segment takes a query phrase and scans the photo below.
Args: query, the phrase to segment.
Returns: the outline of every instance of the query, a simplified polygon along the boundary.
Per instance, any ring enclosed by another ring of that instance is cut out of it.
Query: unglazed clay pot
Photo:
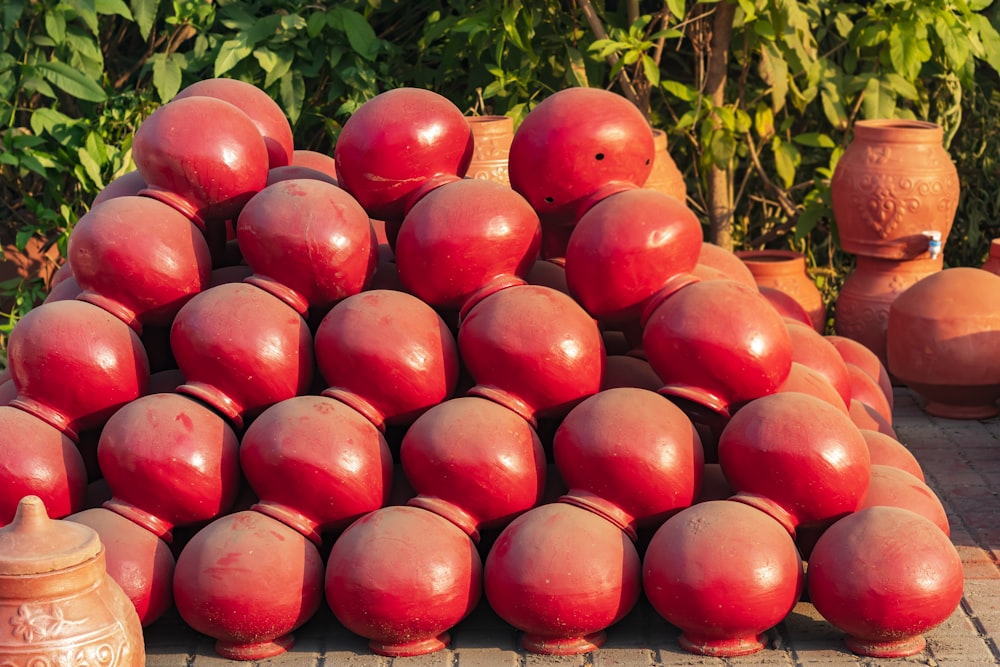
[[[801,253],[788,250],[765,249],[740,251],[735,254],[746,264],[753,275],[758,286],[771,287],[791,296],[800,303],[809,315],[812,326],[817,332],[822,333],[826,325],[826,307],[821,293],[808,273],[805,256]]]
[[[605,365],[605,371],[600,390],[622,387],[631,387],[657,391],[663,383],[647,361],[625,354],[619,354],[613,355],[609,354],[606,358]]]
[[[120,588],[106,573],[104,548],[97,534],[91,529],[76,523],[51,520],[46,514],[44,503],[35,496],[26,496],[20,503],[13,522],[0,530],[0,618],[4,619],[5,630],[0,641],[0,654],[8,665],[113,665],[125,667],[139,667],[146,664],[142,630],[134,608]]]
[[[851,391],[850,400],[856,400],[874,409],[887,423],[892,424],[892,411],[891,404],[885,399],[885,395],[876,381],[861,368],[849,363],[847,365]]]
[[[538,418],[563,416],[583,399],[599,391],[605,358],[602,338],[597,325],[571,297],[550,288],[532,285],[521,285],[504,289],[484,298],[463,314],[458,336],[458,344],[465,366],[475,383],[469,394],[493,400],[514,411],[536,426]]]
[[[726,477],[736,492],[732,499],[758,508],[775,518],[793,535],[796,526],[807,523],[829,522],[856,510],[868,488],[870,480],[870,454],[864,438],[847,415],[814,396],[797,393],[780,393],[756,399],[737,412],[725,427],[718,444],[719,460]]]
[[[784,318],[812,327],[812,320],[810,316],[800,303],[786,293],[771,287],[762,286],[757,288],[771,305]]]
[[[835,347],[847,363],[852,364],[859,367],[875,379],[890,405],[894,405],[892,382],[884,365],[873,351],[858,341],[839,335],[829,335],[825,337]]]
[[[887,465],[895,467],[910,473],[921,481],[925,481],[925,475],[919,462],[909,449],[899,441],[883,433],[867,429],[860,430],[868,445],[871,456],[872,464]]]
[[[923,633],[945,621],[960,604],[964,584],[961,558],[947,536],[930,520],[909,510],[895,507],[870,507],[840,519],[826,530],[816,543],[809,560],[808,589],[810,600],[827,621],[846,633],[846,646],[856,654],[879,658],[892,658],[913,655],[923,650],[926,644]]]
[[[1000,275],[1000,239],[993,239],[990,245],[987,258],[981,266],[982,269],[998,275]]]
[[[295,149],[293,153],[291,165],[296,166],[313,169],[322,173],[337,182],[336,163],[334,157],[321,152],[305,149]]]
[[[418,507],[394,506],[380,509],[366,515],[347,528],[332,546],[327,565],[325,587],[326,600],[337,619],[349,630],[368,639],[371,650],[380,655],[409,657],[443,649],[450,641],[449,630],[472,611],[482,595],[482,562],[473,542],[457,526],[433,512]]]
[[[252,285],[237,283],[216,286],[197,295],[178,312],[171,329],[171,346],[180,369],[186,381],[176,391],[206,402],[230,420],[236,429],[274,403],[305,393],[310,386],[314,367],[312,337],[308,327],[301,316],[276,297]]]
[[[445,401],[424,413],[409,428],[403,438],[400,449],[403,471],[416,493],[407,504],[434,512],[454,523],[478,543],[480,528],[497,529],[504,527],[517,516],[538,504],[545,489],[546,467],[545,453],[538,435],[522,417],[496,403],[473,395]]]
[[[148,185],[140,194],[158,199],[174,207],[204,230],[208,219],[222,220],[235,218],[244,204],[266,184],[268,168],[268,151],[262,135],[249,116],[233,104],[213,97],[193,96],[188,98],[175,100],[159,108],[143,121],[135,133],[132,149],[137,169]]]
[[[173,590],[176,607],[184,621],[197,631],[216,638],[215,651],[224,658],[239,660],[258,660],[285,652],[295,643],[292,633],[317,611],[322,600],[323,562],[316,546],[304,536],[277,520],[255,511],[241,511],[221,517],[196,533],[186,545],[177,560]]]
[[[357,199],[372,218],[398,224],[411,206],[432,188],[463,178],[473,155],[473,139],[469,125],[459,109],[445,97],[429,90],[403,87],[381,93],[363,104],[345,123],[338,138],[334,153],[338,183]],[[388,239],[394,243],[394,233]]]
[[[352,521],[386,504],[392,481],[392,457],[385,439],[375,426],[356,411],[341,402],[321,396],[300,396],[281,401],[264,411],[248,428],[241,441],[239,458],[246,480],[260,500],[250,508],[268,515],[294,528],[317,544],[321,544],[323,532],[342,529]]]
[[[807,326],[793,321],[786,321],[793,347],[793,361],[800,363],[818,372],[829,381],[841,398],[845,409],[853,395],[852,390],[852,379],[849,366],[831,342],[824,336]]]
[[[637,602],[641,591],[641,563],[634,544],[618,527],[595,513],[564,502],[555,502],[537,507],[515,519],[498,537],[486,560],[484,575],[485,593],[492,608],[503,619],[524,633],[521,637],[521,646],[533,653],[564,655],[587,653],[601,646],[606,638],[605,629],[622,619]]]
[[[684,177],[668,150],[668,138],[665,131],[653,128],[654,150],[654,156],[652,171],[642,187],[646,189],[652,189],[676,198],[682,202],[686,200],[687,190]]]
[[[736,254],[717,245],[703,241],[694,273],[703,279],[728,279],[743,283],[750,287],[757,287],[756,281],[746,264]],[[708,273],[712,271],[717,273]]]
[[[138,335],[120,320],[97,306],[77,300],[47,303],[32,310],[20,319],[11,332],[8,343],[9,369],[19,396],[9,403],[59,429],[74,441],[81,430],[100,427],[118,409],[146,392],[149,379],[148,359]]]
[[[336,305],[322,320],[315,334],[316,361],[320,372],[328,387],[321,394],[341,401],[358,411],[382,431],[386,425],[409,424],[429,408],[451,397],[457,386],[459,370],[459,355],[454,336],[439,315],[428,305],[411,295],[394,290],[370,290],[347,298]]]
[[[142,334],[143,325],[169,326],[177,312],[190,298],[207,287],[211,269],[211,256],[203,234],[185,216],[163,203],[146,197],[124,196],[114,198],[93,208],[79,219],[69,239],[68,258],[74,278],[83,290],[77,298],[105,309]]]
[[[992,417],[1000,412],[996,402],[1000,395],[1000,361],[993,352],[1000,343],[1000,276],[976,268],[960,267],[940,272],[924,279],[899,296],[890,309],[887,342],[890,372],[927,400],[924,410],[933,415],[950,418],[978,419]]]
[[[293,179],[277,182],[264,188],[250,199],[240,213],[236,229],[239,246],[244,260],[255,272],[246,281],[278,297],[304,317],[311,308],[323,314],[339,301],[363,290],[371,280],[377,261],[375,237],[367,214],[353,198],[337,186],[314,179]]]
[[[928,250],[929,240],[924,231],[937,231],[942,240],[947,239],[957,208],[960,188],[957,170],[943,144],[943,129],[934,123],[901,119],[870,119],[856,122],[852,141],[838,163],[831,184],[833,207],[842,249],[853,254],[899,260],[914,259]]]
[[[699,493],[704,465],[704,455],[700,439],[690,419],[676,406],[663,396],[644,389],[621,388],[605,390],[586,399],[566,415],[555,434],[553,448],[555,463],[569,490],[559,500],[590,510],[612,522],[635,540],[638,526],[658,526],[672,514],[692,504]]]
[[[849,410],[844,400],[827,378],[812,368],[793,361],[791,369],[784,383],[774,393],[797,392],[808,394],[821,399],[845,414],[849,414]]]
[[[945,535],[950,536],[950,527],[946,512],[939,498],[925,483],[904,470],[890,466],[873,464],[871,482],[867,493],[859,506],[859,510],[869,507],[882,506],[898,507],[910,510],[927,518],[940,528]]]
[[[134,170],[121,175],[110,182],[96,194],[91,203],[91,208],[95,207],[99,204],[109,199],[124,196],[135,196],[148,185],[137,170]],[[54,276],[52,287],[56,284]]]
[[[466,178],[494,181],[509,186],[510,182],[508,164],[508,158],[514,134],[514,124],[512,118],[496,115],[467,117],[474,142],[474,152],[466,174]]]
[[[267,150],[268,164],[270,168],[292,164],[294,147],[292,130],[288,120],[280,106],[266,92],[254,85],[240,80],[228,78],[211,78],[198,81],[187,86],[176,94],[173,100],[196,96],[207,96],[223,100],[232,104],[244,112],[258,129],[264,140]]]
[[[804,584],[802,562],[793,540],[780,524],[759,510],[729,500],[714,500],[700,503],[684,510],[667,520],[654,535],[646,551],[643,563],[643,588],[654,609],[668,621],[682,630],[680,646],[691,653],[719,657],[747,655],[764,649],[763,633],[786,617],[797,603]]]
[[[834,325],[837,334],[861,343],[876,355],[883,366],[887,366],[886,335],[890,307],[897,297],[915,283],[942,270],[943,264],[943,254],[936,258],[922,257],[910,260],[896,260],[859,256],[855,268],[845,281],[837,297]]]

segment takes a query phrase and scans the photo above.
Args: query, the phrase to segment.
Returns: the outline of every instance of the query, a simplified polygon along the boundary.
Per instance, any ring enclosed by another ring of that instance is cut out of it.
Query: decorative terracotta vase
[[[467,393],[495,401],[515,412],[535,426],[539,418],[563,416],[583,399],[599,391],[605,359],[602,337],[596,324],[572,298],[553,289],[532,285],[520,285],[501,290],[481,300],[463,315],[458,336],[458,345],[466,368],[476,383]]]
[[[230,78],[209,78],[192,83],[179,91],[172,100],[177,100],[195,96],[206,96],[215,98],[231,103],[245,113],[258,129],[266,145],[269,169],[291,164],[293,159],[294,144],[291,126],[282,109],[264,90],[250,83]]]
[[[826,620],[846,633],[846,646],[856,654],[878,658],[892,658],[913,655],[923,650],[926,644],[922,634],[946,620],[960,604],[964,583],[961,559],[948,537],[928,519],[909,510],[893,507],[871,507],[845,517],[828,528],[818,540],[809,559],[808,588],[810,600]]]
[[[228,102],[212,97],[195,96],[173,101],[159,108],[143,121],[135,133],[132,148],[137,169],[148,185],[140,194],[158,199],[177,209],[203,230],[208,220],[223,220],[235,218],[244,204],[266,184],[268,165],[267,147],[256,125],[243,111]]]
[[[69,238],[68,258],[73,274],[82,291],[77,298],[105,309],[142,334],[143,325],[169,326],[177,312],[190,298],[207,287],[211,269],[211,256],[203,235],[185,216],[163,203],[146,197],[124,196],[114,198],[94,207],[80,218]]]
[[[369,646],[376,654],[390,656],[413,656],[440,650],[450,642],[448,631],[476,607],[482,592],[482,562],[473,542],[457,526],[433,512],[418,507],[394,506],[380,509],[365,515],[345,530],[333,545],[327,564],[325,584],[326,601],[337,618],[348,630],[369,639]]]
[[[98,536],[93,530],[75,523],[51,520],[46,514],[44,503],[35,496],[27,496],[20,502],[13,522],[0,530],[0,614],[6,621],[0,652],[8,665],[113,665],[125,667],[139,667],[145,664],[145,651],[141,626],[129,599],[106,573],[104,549]]]
[[[841,247],[848,252],[858,255],[898,260],[912,260],[925,253],[929,246],[929,238],[923,232],[938,232],[942,240],[947,239],[957,208],[960,188],[957,170],[943,144],[943,129],[935,124],[921,121],[898,119],[872,119],[855,122],[852,141],[838,163],[831,184],[833,206]]]
[[[737,412],[728,423],[719,441],[719,464],[736,493],[732,499],[751,505],[774,517],[794,536],[796,525],[829,522],[856,510],[868,488],[870,480],[870,454],[864,438],[847,415],[814,396],[797,393],[780,393],[756,399]]]
[[[514,520],[498,537],[487,557],[484,573],[485,594],[492,608],[499,616],[522,632],[521,645],[532,653],[566,655],[590,652],[602,645],[606,638],[605,629],[621,620],[637,602],[641,591],[641,564],[635,545],[618,527],[595,513],[564,502],[555,502],[534,508]]]
[[[925,475],[919,462],[909,449],[899,441],[883,433],[867,429],[860,430],[868,445],[873,465],[886,465],[895,467],[910,473],[921,481],[925,481]]]
[[[686,201],[687,189],[683,174],[677,166],[668,150],[668,138],[665,131],[653,128],[654,150],[655,156],[653,162],[652,171],[642,187],[648,189],[653,189],[673,197],[682,202]]]
[[[240,213],[237,224],[237,239],[244,260],[255,273],[244,281],[275,295],[304,317],[311,308],[322,315],[338,301],[364,290],[374,273],[377,260],[375,239],[368,216],[356,201],[339,187],[314,179],[295,179],[277,182],[264,188],[250,199]]]
[[[679,640],[681,647],[692,653],[717,657],[729,657],[752,654],[764,648],[763,633],[784,619],[797,603],[804,584],[802,562],[793,540],[778,522],[757,509],[725,500],[701,502],[671,517],[655,533],[646,551],[643,563],[643,584],[646,595],[655,610],[668,621],[682,630]]]
[[[453,395],[458,382],[459,366],[458,349],[453,335],[439,315],[428,305],[411,295],[393,290],[370,290],[347,298],[336,305],[323,319],[316,332],[315,343],[317,366],[328,387],[321,394],[345,403],[359,412],[382,431],[388,425],[410,424],[422,413]]]
[[[514,126],[513,119],[505,116],[486,115],[466,118],[471,130],[474,143],[474,150],[470,164],[466,172],[466,178],[470,178],[493,181],[509,186],[510,182],[508,166],[508,158],[514,134]]]
[[[735,253],[747,266],[753,275],[758,286],[771,287],[787,294],[800,303],[809,315],[813,328],[823,334],[826,324],[826,308],[821,293],[808,273],[805,256],[801,253],[788,250],[765,249],[741,251]]]
[[[194,535],[177,558],[173,590],[176,607],[184,621],[195,630],[216,639],[215,650],[222,657],[234,660],[258,660],[283,653],[294,644],[293,632],[314,615],[322,601],[323,561],[316,546],[307,538],[278,520],[254,511],[240,511],[217,519]]]
[[[991,417],[1000,412],[996,402],[1000,395],[1000,362],[993,353],[1000,341],[1000,276],[976,268],[960,267],[946,270],[923,279],[897,298],[890,310],[887,337],[889,368],[894,375],[927,400],[924,409],[930,414],[950,418],[979,419]]]
[[[322,544],[322,533],[342,529],[357,518],[384,505],[387,500],[392,481],[392,457],[385,439],[375,426],[360,414],[339,401],[317,396],[300,396],[281,401],[264,411],[248,428],[241,441],[239,458],[245,478],[260,500],[250,508],[290,525],[318,545]]]
[[[338,184],[354,196],[371,217],[397,226],[410,206],[433,188],[463,178],[473,155],[473,139],[469,125],[459,109],[443,96],[428,90],[404,87],[384,92],[362,104],[345,123],[338,138],[334,153]],[[394,233],[388,236],[391,243],[395,242]]]
[[[873,464],[871,482],[868,490],[858,509],[880,506],[897,507],[910,510],[927,518],[940,528],[945,535],[951,537],[950,526],[946,512],[939,498],[925,483],[906,471],[890,466]]]
[[[786,321],[793,347],[793,361],[803,364],[818,372],[829,381],[841,398],[845,409],[853,395],[852,390],[852,377],[848,365],[832,343],[813,329],[798,322]]]
[[[845,281],[838,295],[834,320],[834,327],[837,334],[859,342],[876,354],[882,365],[887,367],[886,334],[890,307],[898,296],[920,280],[941,271],[943,266],[943,254],[934,259],[920,258],[905,261],[859,256],[855,268]]]

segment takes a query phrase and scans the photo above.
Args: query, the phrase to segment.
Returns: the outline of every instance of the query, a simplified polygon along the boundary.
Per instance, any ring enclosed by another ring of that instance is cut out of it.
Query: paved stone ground
[[[802,601],[778,627],[768,631],[769,647],[751,656],[730,659],[706,658],[684,652],[677,643],[678,630],[665,622],[644,600],[625,620],[608,630],[607,644],[598,651],[580,656],[552,657],[535,655],[519,650],[517,632],[495,615],[484,602],[453,631],[450,648],[426,656],[390,659],[371,654],[365,641],[344,629],[326,608],[296,633],[296,645],[285,655],[255,663],[261,667],[275,665],[378,667],[515,667],[548,666],[585,667],[685,665],[830,665],[863,667],[906,664],[970,666],[1000,664],[1000,497],[1000,417],[983,421],[962,421],[933,418],[922,411],[915,396],[903,387],[895,389],[894,425],[901,442],[907,445],[920,461],[930,486],[938,493],[949,515],[953,541],[962,557],[966,580],[962,604],[946,622],[926,634],[927,648],[922,653],[905,659],[877,660],[855,656],[844,647],[841,633],[821,618],[811,604]],[[222,659],[213,654],[213,640],[190,630],[174,612],[146,629],[147,664],[151,667],[203,667],[246,664]]]

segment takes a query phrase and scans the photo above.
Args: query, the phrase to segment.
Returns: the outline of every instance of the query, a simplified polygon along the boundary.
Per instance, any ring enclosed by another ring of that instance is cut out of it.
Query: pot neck
[[[568,493],[558,498],[557,502],[569,504],[589,511],[600,516],[616,526],[626,534],[634,544],[638,540],[636,525],[636,519],[621,508],[607,500],[588,491],[571,489]]]
[[[473,542],[478,544],[480,540],[480,534],[478,530],[478,523],[473,516],[461,507],[449,501],[436,497],[419,494],[406,502],[408,506],[417,507],[434,513],[451,522],[468,535]]]
[[[135,523],[167,543],[172,543],[172,529],[173,525],[165,520],[131,504],[115,498],[103,502],[103,507]]]

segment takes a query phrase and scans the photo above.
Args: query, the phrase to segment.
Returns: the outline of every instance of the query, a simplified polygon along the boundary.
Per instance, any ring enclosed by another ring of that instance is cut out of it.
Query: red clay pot
[[[827,378],[814,369],[797,362],[793,362],[788,377],[775,393],[796,392],[808,394],[819,398],[845,414],[849,414],[849,410],[844,400]]]
[[[867,493],[859,506],[859,510],[869,507],[882,506],[898,507],[910,510],[927,518],[940,528],[945,535],[950,536],[950,526],[946,512],[939,498],[925,483],[908,472],[892,466],[873,464],[871,482]]]
[[[834,387],[841,399],[845,408],[853,396],[852,389],[852,378],[849,367],[841,355],[828,339],[802,323],[786,321],[793,347],[793,361],[800,363],[818,372]]]
[[[698,257],[698,261],[694,273],[703,279],[728,279],[743,283],[749,287],[757,287],[756,281],[746,264],[736,254],[717,245],[707,242],[703,242]],[[711,271],[703,274],[699,272],[706,270]]]
[[[121,175],[110,182],[96,194],[91,203],[91,208],[95,207],[99,204],[109,199],[125,196],[133,196],[138,195],[141,191],[147,187],[147,183],[137,169]],[[54,280],[52,286],[56,286]]]
[[[741,251],[735,253],[749,268],[758,286],[764,286],[776,289],[790,296],[798,302],[809,315],[811,325],[817,332],[822,333],[826,326],[826,307],[821,293],[808,273],[805,256],[801,253],[788,250],[765,249]]]
[[[876,380],[891,408],[894,403],[892,383],[887,370],[876,354],[862,343],[846,337],[837,335],[829,335],[825,338],[832,343],[847,363],[858,366]]]
[[[889,465],[905,471],[916,477],[921,481],[925,481],[925,475],[919,462],[909,449],[898,440],[878,431],[863,429],[861,431],[868,445],[871,456],[872,464]]]

